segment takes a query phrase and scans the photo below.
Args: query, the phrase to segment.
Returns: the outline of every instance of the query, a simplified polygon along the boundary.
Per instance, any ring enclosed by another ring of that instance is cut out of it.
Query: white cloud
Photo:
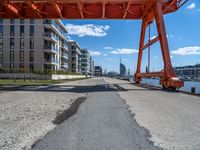
[[[90,50],[89,52],[91,56],[100,56],[102,54],[98,51],[92,51]]]
[[[154,40],[152,39],[156,38],[155,34],[154,36],[150,37],[150,40]]]
[[[114,48],[107,46],[109,47],[103,47],[103,49],[105,49],[110,50]]]
[[[114,54],[131,54],[136,53],[139,51],[135,49],[131,49],[123,48],[121,49],[114,50],[109,53]]]
[[[200,55],[200,47],[196,46],[192,46],[194,47],[186,47],[180,48],[171,52],[172,54],[177,55]]]
[[[67,29],[69,34],[72,35],[78,35],[80,37],[89,36],[98,37],[102,37],[107,35],[107,32],[106,31],[110,29],[110,26],[106,25],[105,26],[101,25],[89,24],[78,25],[72,24],[67,24],[65,25]]]
[[[187,7],[188,10],[194,9],[196,7],[195,3],[193,3],[188,6]]]
[[[103,56],[107,56],[109,55],[105,53],[104,55],[103,53]]]

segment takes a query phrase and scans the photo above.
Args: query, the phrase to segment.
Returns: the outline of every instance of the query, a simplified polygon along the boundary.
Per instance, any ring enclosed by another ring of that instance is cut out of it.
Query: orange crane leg
[[[154,5],[151,10],[151,12],[145,16],[144,17],[142,21],[141,35],[140,40],[139,51],[138,58],[137,69],[134,78],[136,83],[139,84],[142,79],[142,77],[160,77],[160,84],[165,88],[174,90],[174,89],[182,87],[184,85],[183,81],[179,80],[173,70],[173,68],[171,62],[168,44],[165,27],[162,8],[162,3],[159,1],[157,1]],[[147,45],[149,46],[157,41],[160,41],[161,50],[164,63],[164,70],[160,72],[141,73],[140,69],[141,67],[142,58],[143,50],[148,47],[146,46]],[[153,13],[153,18],[155,19],[156,25],[158,32],[158,37],[152,40],[144,46],[144,41],[146,28],[148,24],[152,22],[150,15],[152,15]]]

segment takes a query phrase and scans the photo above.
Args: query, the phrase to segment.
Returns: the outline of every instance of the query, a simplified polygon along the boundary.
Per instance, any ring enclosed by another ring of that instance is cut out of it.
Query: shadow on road
[[[24,86],[12,87],[8,86],[4,87],[1,87],[0,91],[6,91],[4,92],[15,91],[27,91],[44,92],[65,92],[82,93],[99,92],[104,92],[121,91],[153,91],[157,90],[158,91],[162,89],[154,88],[140,88],[126,89],[119,85],[129,84],[131,83],[117,83],[115,84],[103,84],[91,86],[86,86],[62,85],[43,86]]]

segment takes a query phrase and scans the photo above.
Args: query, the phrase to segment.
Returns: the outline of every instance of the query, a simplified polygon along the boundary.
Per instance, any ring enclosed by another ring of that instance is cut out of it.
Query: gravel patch
[[[30,149],[32,144],[39,139],[43,137],[51,130],[57,126],[52,121],[62,112],[68,109],[75,100],[80,97],[85,97],[87,93],[80,93],[75,90],[72,92],[67,92],[68,89],[71,89],[77,86],[81,86],[94,85],[95,83],[92,78],[86,80],[69,82],[55,85],[57,86],[61,86],[60,91],[58,90],[53,91],[53,90],[48,91],[48,89],[44,90],[45,91],[36,90],[37,88],[40,89],[40,87],[35,88],[31,88],[26,91],[26,88],[19,91],[8,91],[4,92],[4,91],[0,93],[0,149],[7,150],[11,150]],[[66,89],[61,87],[70,87]]]

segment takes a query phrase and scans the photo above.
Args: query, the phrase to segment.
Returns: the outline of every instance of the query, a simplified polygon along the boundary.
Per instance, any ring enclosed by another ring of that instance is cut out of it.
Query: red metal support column
[[[161,1],[158,1],[154,6],[154,12],[156,24],[158,32],[158,34],[160,42],[161,49],[163,58],[164,64],[165,77],[175,77],[175,72],[174,74],[173,70],[170,57],[168,43],[166,33],[164,21],[162,9],[162,5]]]
[[[141,71],[140,68],[141,70],[141,64],[143,51],[142,47],[143,49],[145,35],[147,24],[147,23],[146,19],[143,19],[142,22],[141,33],[140,37],[139,52],[138,56],[137,69],[134,77],[135,81],[135,83],[139,84],[141,80],[141,76],[139,76],[139,75]]]
[[[174,88],[183,86],[183,82],[176,78],[176,76],[173,70],[172,63],[171,65],[171,60],[169,50],[167,38],[166,33],[165,25],[163,15],[162,4],[163,3],[159,0],[154,4],[153,11],[154,9],[154,14],[159,37],[162,54],[164,63],[164,75],[161,79],[161,81],[160,81],[163,86],[169,88]]]

